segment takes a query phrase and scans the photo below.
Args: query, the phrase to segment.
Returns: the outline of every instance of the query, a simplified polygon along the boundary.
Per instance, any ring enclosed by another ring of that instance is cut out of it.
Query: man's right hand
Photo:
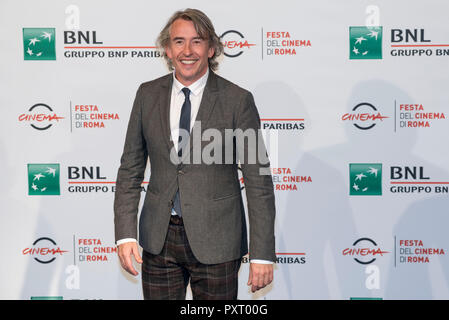
[[[120,261],[122,267],[129,273],[137,277],[138,273],[134,268],[131,257],[134,256],[134,257],[137,262],[137,263],[142,264],[142,260],[138,250],[137,242],[129,242],[121,244],[118,247],[118,254]]]

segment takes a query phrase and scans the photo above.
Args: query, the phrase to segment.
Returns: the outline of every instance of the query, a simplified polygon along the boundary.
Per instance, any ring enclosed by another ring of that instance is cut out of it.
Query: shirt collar
[[[206,85],[209,73],[209,68],[208,68],[205,74],[199,79],[193,83],[189,86],[186,88],[189,88],[192,94],[196,95],[195,96],[199,95]],[[182,92],[182,90],[185,86],[176,79],[175,74],[175,69],[173,72],[173,85],[175,89],[176,94],[178,94]]]

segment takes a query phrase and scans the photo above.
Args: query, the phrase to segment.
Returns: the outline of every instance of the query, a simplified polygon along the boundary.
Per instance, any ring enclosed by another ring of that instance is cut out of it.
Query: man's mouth
[[[194,63],[198,60],[188,60],[182,59],[180,60],[182,64],[189,65],[195,64]]]

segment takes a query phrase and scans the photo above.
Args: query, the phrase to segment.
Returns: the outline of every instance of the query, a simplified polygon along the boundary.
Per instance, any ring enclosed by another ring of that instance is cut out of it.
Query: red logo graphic
[[[41,263],[46,264],[53,262],[57,257],[68,251],[62,250],[57,245],[55,241],[47,237],[43,237],[36,240],[33,244],[33,248],[25,248],[22,252],[23,255],[28,255],[33,256],[35,260]],[[38,243],[41,243],[42,246],[37,246]],[[45,242],[49,242],[49,244],[45,245]]]
[[[353,243],[353,247],[344,249],[342,253],[345,257],[346,255],[353,256],[355,261],[361,264],[370,264],[376,260],[376,256],[382,256],[389,251],[383,251],[379,248],[377,246],[376,242],[371,239],[367,238],[360,238]],[[368,242],[373,246],[367,247],[355,247],[361,242]],[[373,259],[369,259],[370,256]]]
[[[223,45],[225,49],[224,54],[225,56],[234,58],[240,56],[243,52],[243,50],[236,51],[235,49],[249,49],[253,46],[257,45],[255,44],[250,43],[246,40],[243,41],[244,37],[239,31],[234,30],[230,30],[225,32],[219,38],[223,40]],[[234,33],[235,34],[239,37],[237,40],[231,37]],[[226,35],[227,40],[224,40],[224,39]],[[225,50],[228,49],[230,50]]]
[[[381,121],[389,117],[383,115],[379,112],[377,110],[372,104],[365,102],[357,104],[352,110],[352,113],[347,113],[342,116],[342,121],[352,121],[354,126],[362,130],[367,130],[372,128],[377,124],[373,122],[380,120]],[[361,112],[356,110],[363,107],[367,107],[369,108],[368,112]],[[367,124],[366,121],[371,121],[371,124]]]
[[[18,120],[21,122],[31,122],[30,124],[34,129],[39,130],[44,130],[48,129],[52,126],[52,122],[60,122],[58,121],[65,118],[58,116],[53,112],[52,108],[47,105],[42,103],[39,103],[34,105],[29,109],[29,113],[20,114]]]

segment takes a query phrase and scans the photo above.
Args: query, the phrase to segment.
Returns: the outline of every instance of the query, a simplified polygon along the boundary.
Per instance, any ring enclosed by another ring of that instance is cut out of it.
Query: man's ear
[[[213,54],[214,56],[215,51],[213,47],[210,47],[208,50],[208,58],[212,58]]]
[[[165,53],[169,59],[172,59],[172,52],[169,46],[168,45],[165,47],[164,48]]]

